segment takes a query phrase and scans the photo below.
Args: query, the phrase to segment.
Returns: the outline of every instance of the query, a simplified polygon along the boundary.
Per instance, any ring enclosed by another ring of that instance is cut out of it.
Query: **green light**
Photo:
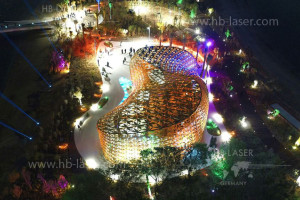
[[[211,167],[212,172],[217,178],[222,179],[224,178],[224,174],[223,176],[224,171],[228,168],[227,165],[226,161],[224,160],[219,160],[215,162],[214,162]]]
[[[273,117],[275,117],[279,115],[280,113],[281,112],[277,109],[275,109],[272,113]]]
[[[208,119],[206,126],[208,133],[214,136],[220,136],[221,134],[220,130],[216,123],[214,122],[210,119]]]
[[[112,3],[110,1],[109,3],[109,7],[111,10],[112,6]]]
[[[196,14],[196,12],[194,8],[191,10],[190,17],[191,18],[193,18],[191,19],[195,18]]]
[[[215,123],[210,119],[209,119],[207,123],[207,129],[209,129],[209,130],[218,128],[217,124]]]
[[[225,31],[225,35],[228,39],[231,35],[231,34],[228,28],[226,32]]]
[[[231,91],[235,88],[231,85],[228,85],[227,88],[230,92]]]
[[[244,62],[242,66],[242,69],[245,70],[248,65],[249,67],[249,62]]]
[[[183,0],[178,0],[177,3],[178,4],[182,4],[183,2]]]

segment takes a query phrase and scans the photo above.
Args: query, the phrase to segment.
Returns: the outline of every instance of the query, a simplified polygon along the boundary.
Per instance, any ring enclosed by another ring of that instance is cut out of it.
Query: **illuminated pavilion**
[[[124,102],[100,119],[97,124],[101,146],[104,156],[109,162],[113,163],[128,162],[133,159],[138,159],[142,150],[150,148],[168,146],[184,148],[191,146],[195,142],[201,141],[207,120],[208,108],[208,92],[205,84],[197,72],[198,65],[193,55],[186,51],[175,47],[156,46],[140,48],[133,57],[130,64],[130,69],[131,79],[133,83],[133,89],[130,95]]]

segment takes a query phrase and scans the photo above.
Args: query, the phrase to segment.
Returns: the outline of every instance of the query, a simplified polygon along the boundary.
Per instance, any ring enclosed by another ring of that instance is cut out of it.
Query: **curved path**
[[[124,96],[124,92],[120,85],[119,80],[120,77],[124,77],[130,79],[129,63],[130,59],[129,55],[128,55],[130,47],[137,49],[148,45],[148,46],[153,45],[153,42],[150,42],[146,39],[135,39],[134,41],[132,40],[122,42],[121,47],[119,41],[116,42],[112,41],[114,46],[109,55],[105,52],[99,62],[100,66],[99,69],[102,74],[102,68],[105,67],[106,72],[111,73],[109,76],[110,82],[103,80],[103,84],[109,85],[109,90],[103,93],[103,97],[106,96],[110,98],[107,103],[102,109],[95,111],[89,110],[90,117],[86,119],[80,129],[77,127],[75,127],[74,136],[75,143],[79,153],[85,161],[88,167],[93,168],[100,168],[104,169],[108,167],[108,164],[99,150],[100,148],[100,143],[98,133],[96,126],[99,119],[114,108],[119,105]],[[127,48],[127,55],[121,53],[121,49]],[[102,42],[99,47],[104,52],[105,47]],[[127,61],[123,65],[123,58],[126,56]],[[108,62],[112,69],[105,66]]]

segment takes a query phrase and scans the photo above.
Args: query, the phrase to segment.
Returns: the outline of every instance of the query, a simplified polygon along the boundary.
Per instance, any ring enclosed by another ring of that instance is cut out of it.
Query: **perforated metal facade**
[[[139,49],[133,57],[130,64],[130,69],[131,79],[133,83],[133,90],[129,97],[120,105],[100,119],[97,124],[102,151],[106,159],[112,163],[125,162],[139,158],[141,150],[161,146],[165,146],[188,147],[197,141],[201,141],[207,119],[208,107],[208,95],[206,85],[199,76],[197,72],[197,64],[195,58],[188,52],[178,48],[170,47],[154,46],[156,47],[147,47]]]

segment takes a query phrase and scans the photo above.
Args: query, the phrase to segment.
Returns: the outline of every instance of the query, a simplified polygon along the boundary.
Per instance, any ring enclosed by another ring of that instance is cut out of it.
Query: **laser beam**
[[[6,124],[1,121],[0,120],[0,124],[5,127],[23,136],[29,139],[30,140],[34,139],[33,138],[23,133],[22,133],[19,131]]]
[[[51,88],[52,86],[41,74],[37,69],[29,60],[17,46],[7,35],[7,34],[3,32],[1,33],[7,40],[15,49],[25,60],[34,70],[42,79],[48,86],[49,87]],[[1,31],[1,27],[0,29]]]
[[[9,103],[15,107],[24,114],[28,117],[38,125],[41,124],[33,118],[23,110],[17,105],[12,101],[6,97],[3,93],[0,92],[0,96]]]

